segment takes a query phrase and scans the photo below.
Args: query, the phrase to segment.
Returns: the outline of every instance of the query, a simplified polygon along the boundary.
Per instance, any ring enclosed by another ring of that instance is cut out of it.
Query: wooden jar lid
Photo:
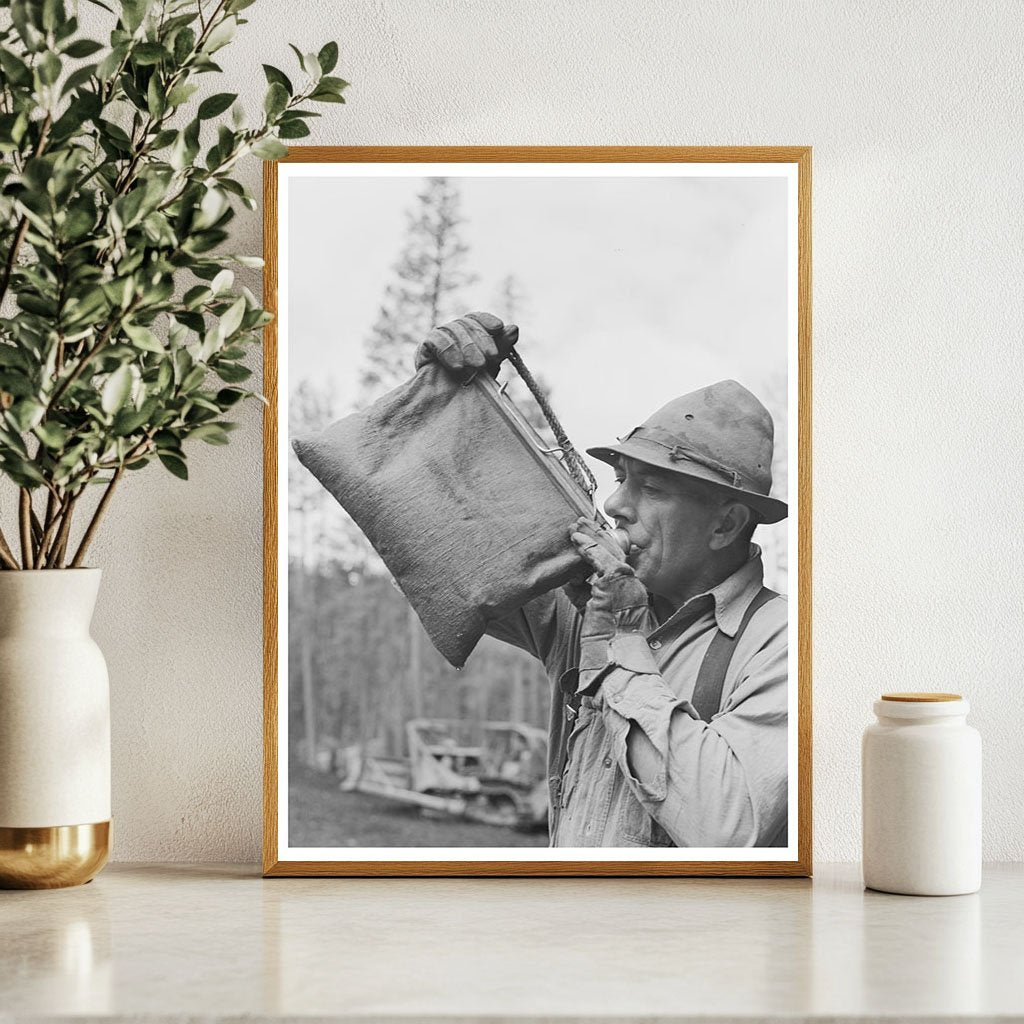
[[[963,699],[961,695],[952,693],[930,692],[915,692],[911,693],[889,693],[881,695],[881,700],[885,701],[908,702],[916,703],[958,701]]]

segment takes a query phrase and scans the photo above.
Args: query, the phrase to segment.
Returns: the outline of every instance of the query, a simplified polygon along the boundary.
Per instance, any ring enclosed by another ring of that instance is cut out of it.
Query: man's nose
[[[616,489],[606,500],[604,504],[604,511],[609,517],[628,520],[632,519],[632,513],[628,502],[623,493],[623,488],[620,484]]]

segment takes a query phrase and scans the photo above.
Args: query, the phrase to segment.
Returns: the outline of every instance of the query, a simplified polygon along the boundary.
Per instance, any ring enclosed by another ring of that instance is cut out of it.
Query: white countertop
[[[332,1017],[361,1020],[490,1018],[679,1019],[778,1017],[796,1019],[889,1017],[905,1021],[940,1016],[1024,1018],[1024,865],[989,865],[981,893],[971,896],[920,899],[863,891],[857,865],[819,865],[814,880],[261,879],[254,865],[111,865],[89,886],[65,890],[0,893],[0,1022],[73,1015],[150,1019]]]

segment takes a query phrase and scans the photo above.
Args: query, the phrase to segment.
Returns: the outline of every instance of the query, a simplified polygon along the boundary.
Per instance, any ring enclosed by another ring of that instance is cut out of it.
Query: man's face
[[[711,551],[709,544],[720,503],[710,499],[705,489],[681,474],[658,469],[627,458],[620,458],[616,470],[617,488],[604,504],[605,511],[629,537],[631,547],[628,559],[637,576],[651,593],[670,600],[686,590],[689,582],[701,575]]]

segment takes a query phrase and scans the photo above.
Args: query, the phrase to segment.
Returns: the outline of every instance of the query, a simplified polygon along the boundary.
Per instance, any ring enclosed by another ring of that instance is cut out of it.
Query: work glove
[[[618,633],[643,631],[650,626],[648,592],[626,561],[620,548],[607,530],[600,529],[596,523],[585,517],[579,517],[570,530],[570,539],[580,554],[594,570],[590,583],[590,594],[583,612],[582,639],[611,638]]]
[[[418,348],[415,357],[415,366],[417,370],[428,363],[435,362],[461,380],[471,379],[480,369],[486,369],[492,376],[496,375],[501,362],[518,340],[518,327],[514,325],[505,326],[499,318],[486,312],[474,312],[432,329]]]

